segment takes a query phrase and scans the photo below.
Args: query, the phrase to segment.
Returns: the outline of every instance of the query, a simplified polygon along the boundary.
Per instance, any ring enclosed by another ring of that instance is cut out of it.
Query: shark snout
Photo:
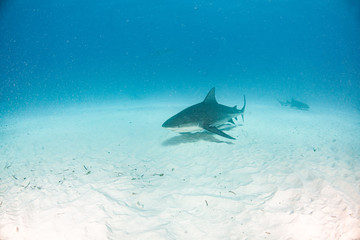
[[[179,123],[179,122],[176,117],[177,116],[174,116],[170,118],[165,121],[162,125],[163,128],[178,128],[180,124]]]
[[[171,123],[170,123],[168,119],[167,121],[165,121],[162,125],[163,128],[169,128],[173,127]]]

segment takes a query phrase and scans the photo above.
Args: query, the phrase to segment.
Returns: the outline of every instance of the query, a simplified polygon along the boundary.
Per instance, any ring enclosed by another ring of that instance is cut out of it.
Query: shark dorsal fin
[[[203,102],[206,103],[217,103],[215,96],[215,88],[212,88],[207,95]]]

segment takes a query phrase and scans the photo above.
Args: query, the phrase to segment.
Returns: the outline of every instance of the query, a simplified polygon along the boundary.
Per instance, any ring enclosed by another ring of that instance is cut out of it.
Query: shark
[[[295,108],[301,110],[309,110],[309,108],[310,108],[308,104],[298,101],[293,98],[292,97],[291,101],[287,100],[286,102],[283,102],[279,100],[278,101],[281,105],[282,106],[289,106],[293,108]]]
[[[241,116],[244,122],[244,113],[246,105],[246,99],[244,94],[244,104],[242,108],[238,109],[236,105],[233,107],[229,107],[218,103],[215,97],[215,88],[212,88],[208,93],[204,100],[197,104],[191,106],[181,111],[167,120],[162,124],[162,127],[181,133],[188,132],[201,131],[206,130],[213,133],[229,139],[235,140],[236,139],[220,130],[218,127],[227,123],[231,123],[235,125],[234,118],[236,121],[238,116]]]

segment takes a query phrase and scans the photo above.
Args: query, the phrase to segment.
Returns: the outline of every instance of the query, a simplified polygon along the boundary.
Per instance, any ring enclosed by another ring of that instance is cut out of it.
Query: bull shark
[[[244,97],[244,104],[242,109],[237,109],[236,105],[233,107],[229,107],[218,103],[215,97],[215,88],[212,88],[207,95],[205,99],[201,102],[197,104],[191,106],[183,110],[170,118],[162,124],[162,127],[172,130],[176,132],[189,132],[205,130],[229,139],[235,139],[222,131],[218,129],[218,127],[228,122],[235,124],[236,123],[232,120],[237,118],[240,114],[244,122],[244,114],[246,103],[245,94]]]
[[[289,106],[293,108],[295,108],[299,110],[309,110],[309,108],[310,108],[308,104],[298,101],[293,98],[292,97],[291,101],[281,102],[283,101],[278,100],[278,101],[281,105],[282,106]]]

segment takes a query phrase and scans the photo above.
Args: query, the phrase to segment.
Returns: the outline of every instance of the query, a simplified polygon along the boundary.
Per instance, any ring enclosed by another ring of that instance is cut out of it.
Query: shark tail
[[[240,114],[242,118],[242,119],[244,123],[244,113],[246,105],[246,99],[244,94],[244,104],[242,108],[241,110],[240,108]]]
[[[284,101],[277,100],[281,105],[282,106],[287,106],[289,104],[288,100],[287,102],[282,102]]]

